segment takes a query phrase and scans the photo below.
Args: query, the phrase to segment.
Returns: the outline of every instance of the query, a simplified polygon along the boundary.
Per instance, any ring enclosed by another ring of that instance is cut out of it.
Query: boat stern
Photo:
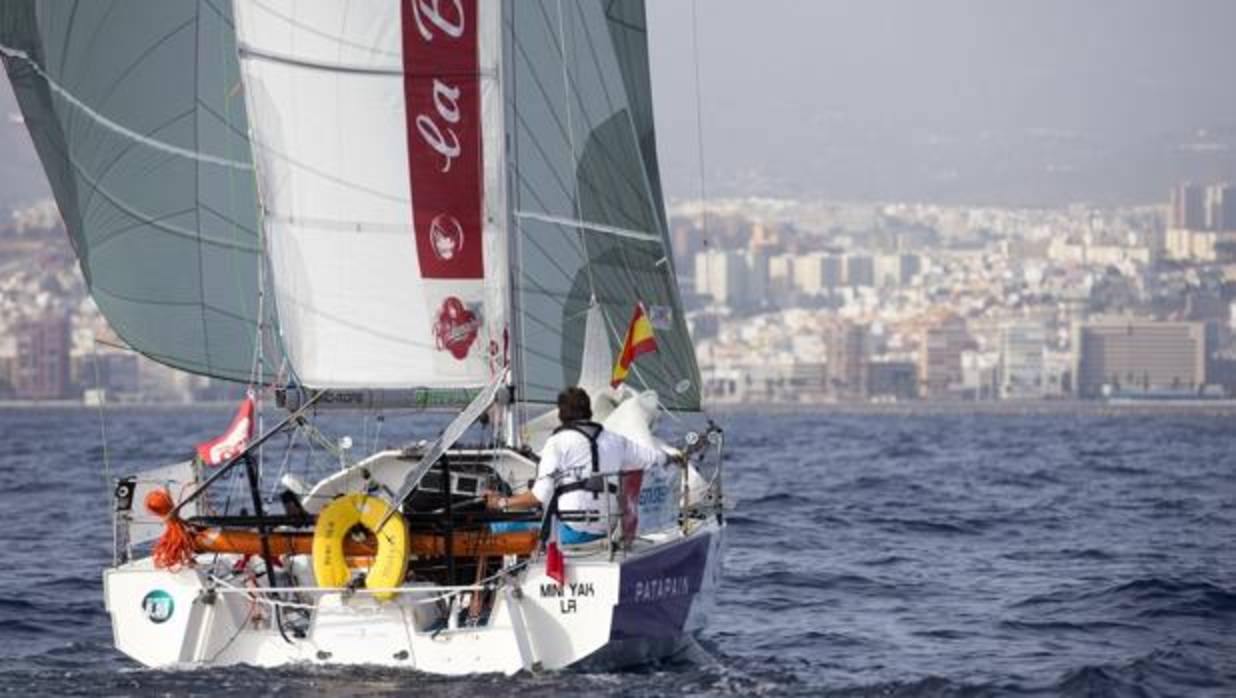
[[[219,639],[233,636],[245,621],[232,606],[216,595],[208,593],[200,575],[189,568],[176,571],[155,569],[148,558],[103,571],[103,584],[106,609],[111,616],[115,646],[122,652],[148,667],[161,667],[208,662],[223,649]]]

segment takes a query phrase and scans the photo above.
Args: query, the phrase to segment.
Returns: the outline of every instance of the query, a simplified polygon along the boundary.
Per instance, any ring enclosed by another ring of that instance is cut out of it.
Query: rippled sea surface
[[[0,691],[20,695],[90,695],[471,696],[487,692],[587,695],[1236,696],[1236,422],[1234,417],[1175,415],[950,415],[723,414],[729,438],[727,485],[737,505],[730,518],[725,577],[714,622],[691,660],[636,672],[446,679],[379,669],[219,669],[182,672],[142,670],[114,651],[101,595],[101,570],[112,557],[99,413],[86,410],[0,410]],[[225,410],[108,410],[106,417],[108,463],[118,473],[146,469],[186,455],[194,442],[222,430],[230,417]],[[389,418],[382,441],[432,431]]]

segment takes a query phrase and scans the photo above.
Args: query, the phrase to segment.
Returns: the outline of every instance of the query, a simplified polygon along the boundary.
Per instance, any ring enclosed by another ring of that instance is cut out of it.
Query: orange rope
[[[145,506],[151,513],[164,519],[165,530],[151,552],[155,568],[176,570],[184,566],[192,564],[194,559],[194,541],[184,522],[172,514],[174,506],[170,492],[166,488],[149,491],[145,499]]]

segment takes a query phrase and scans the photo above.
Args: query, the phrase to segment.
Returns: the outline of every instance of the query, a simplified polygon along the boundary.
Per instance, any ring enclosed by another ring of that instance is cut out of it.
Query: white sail
[[[479,387],[502,365],[506,273],[501,154],[502,102],[496,67],[500,61],[500,17],[496,4],[465,0],[443,3],[379,0],[361,3],[295,2],[291,0],[237,0],[236,27],[266,239],[284,348],[298,382],[318,388]]]

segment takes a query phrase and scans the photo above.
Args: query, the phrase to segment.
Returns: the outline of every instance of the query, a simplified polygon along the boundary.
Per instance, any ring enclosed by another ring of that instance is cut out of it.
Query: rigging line
[[[200,208],[215,215],[226,225],[230,223],[233,240],[240,239],[242,231],[257,241],[258,251],[251,260],[256,267],[255,271],[260,274],[265,261],[261,224],[256,215],[261,203],[256,201],[256,177],[252,175],[246,177],[238,187],[238,173],[229,170],[227,174],[226,205],[228,211],[238,211],[242,205],[238,190],[243,188],[245,193],[252,192],[253,200],[245,197],[245,203],[253,203],[253,227],[241,223],[238,216],[224,214],[203,203],[199,203]],[[240,91],[225,83],[220,85],[223,114],[218,113],[198,95],[197,102],[207,113],[213,115],[237,137],[226,141],[225,149],[229,154],[238,151],[246,157],[253,158],[247,133],[239,129],[224,114],[233,114],[233,100],[239,97]],[[248,279],[244,276],[247,265],[233,256],[229,269],[232,273],[233,286],[242,305],[241,312],[248,314],[251,308]],[[233,76],[239,82],[240,76],[234,50],[230,51],[223,42],[218,42],[220,73]],[[264,306],[258,298],[253,322],[258,325],[264,321]],[[266,376],[265,366],[259,365],[256,374],[260,380]],[[234,23],[220,14],[232,31],[234,42]],[[242,120],[247,118],[243,103],[240,112]],[[208,2],[208,6],[218,14],[218,9]]]
[[[547,165],[562,191],[569,198],[575,198],[572,191],[562,179],[552,158],[546,153],[539,140],[535,136],[536,131],[524,120],[516,107],[515,112],[516,120],[529,133],[529,138]],[[523,44],[516,38],[514,42],[524,62],[528,65],[533,81],[545,104],[550,105],[554,103],[535,70],[536,65],[529,56]],[[564,126],[556,111],[551,108],[549,113],[560,134],[567,140],[573,139],[572,129]],[[599,189],[597,184],[588,179],[580,180],[577,176],[575,184],[585,186],[595,194],[599,200],[605,200],[604,192]],[[639,197],[643,197],[636,184],[629,178],[622,176],[621,181]],[[611,164],[619,163],[603,144],[598,142],[597,147]],[[638,226],[641,222],[632,215],[619,208],[617,212]],[[542,18],[552,38],[552,22],[541,7]],[[582,102],[582,97],[578,91],[568,85],[568,91],[574,94],[577,101]],[[512,94],[512,105],[515,98]],[[574,148],[572,144],[572,152],[574,156]],[[512,21],[509,26],[514,26]]]
[[[27,64],[47,85],[50,89],[103,127],[118,134],[139,142],[151,148],[199,162],[243,170],[252,170],[252,164],[228,159],[194,151],[144,136],[108,118],[87,105],[53,79],[27,52],[0,43],[0,55],[11,60],[18,60]]]
[[[521,398],[527,387],[527,380],[524,374],[524,358],[520,349],[526,341],[525,327],[520,311],[524,304],[522,284],[518,283],[523,274],[522,239],[518,222],[509,212],[522,205],[524,187],[518,185],[522,180],[519,166],[521,147],[517,124],[511,134],[503,127],[510,154],[506,161],[508,169],[508,208],[504,212],[507,217],[508,260],[511,271],[508,281],[509,295],[509,311],[508,324],[510,335],[509,346],[504,349],[515,399]],[[503,87],[503,97],[510,102],[504,105],[504,112],[508,108],[516,123],[522,121],[518,100],[518,70],[512,68],[508,77],[509,88]],[[510,444],[513,448],[521,445],[520,424],[523,413],[517,401],[513,399],[508,409],[511,415]],[[512,17],[508,22],[511,43],[518,46],[519,38],[512,12],[500,11],[500,15]],[[504,63],[507,59],[507,51],[504,47],[501,51],[501,58]]]
[[[636,281],[634,275],[630,270],[630,260],[625,248],[619,245],[619,252],[627,267],[615,266],[615,269],[623,270],[630,288],[634,289],[642,287]],[[637,138],[634,144],[636,150],[641,152],[641,157],[639,165],[645,186],[650,191],[651,183],[642,158],[642,145]],[[676,297],[673,286],[676,282],[673,273],[666,275],[660,273],[656,276],[668,277],[657,279],[667,285],[668,291],[668,297],[672,300]],[[580,107],[586,113],[587,109],[581,93],[568,82],[570,91],[574,93],[576,101],[580,103]],[[597,143],[602,153],[611,164],[616,164],[616,160],[603,143]],[[621,177],[621,181],[639,194],[641,198],[645,198],[640,191],[629,178]],[[629,109],[624,109],[631,131],[635,132],[634,121]],[[671,357],[679,355],[678,346],[667,347],[667,354]],[[660,221],[660,217],[655,210],[655,204],[649,200],[654,220]],[[649,239],[661,245],[663,250],[667,250],[664,240],[660,237]],[[593,54],[593,63],[599,68],[599,58],[596,54],[595,47],[591,46]],[[612,100],[609,96],[607,87],[602,84],[612,109]],[[643,380],[642,371],[636,369],[636,378]],[[547,25],[550,24],[542,6],[542,16]],[[680,357],[689,359],[684,363],[693,364],[693,357]],[[611,324],[611,331],[613,331],[612,324],[607,317],[607,324]],[[594,192],[596,187],[591,182],[586,182],[593,187]],[[623,211],[625,215],[631,215]],[[563,42],[565,46],[565,36]]]
[[[644,181],[645,190],[641,191],[629,178],[623,177],[618,178],[618,180],[628,185],[641,199],[645,198],[643,194],[651,192],[651,183],[644,165],[644,161],[642,154],[642,147],[637,138],[634,138],[634,144],[636,151],[641,153],[641,155],[638,165]],[[566,48],[566,40],[564,32],[562,38],[561,52],[563,56],[564,76],[564,80],[568,92],[573,94],[581,109],[587,116],[587,111],[586,104],[581,93],[576,89],[569,79],[567,75],[565,55]],[[632,290],[637,288],[633,274],[629,272],[630,261],[625,249],[619,246],[619,253],[623,258],[628,267],[625,274]],[[597,141],[596,144],[604,157],[614,166],[611,171],[617,169],[618,162],[601,141]],[[625,114],[633,137],[636,133],[635,124],[629,108],[622,110]],[[592,266],[590,262],[586,266],[589,277],[590,285],[595,296],[595,285],[592,280]],[[650,209],[653,216],[653,220],[660,221],[660,216],[655,210],[655,205],[653,201],[649,200]],[[589,46],[592,50],[594,66],[595,64],[600,71],[599,62],[599,58],[596,54],[595,47]],[[548,26],[550,20],[544,10],[544,6],[541,6],[542,16]],[[610,101],[610,107],[613,108],[612,99],[609,97],[608,90],[603,84],[602,86],[606,93],[607,100]],[[666,248],[664,241],[661,237],[658,237],[654,240],[664,248]],[[571,112],[569,100],[567,106],[568,125],[570,124]],[[569,127],[570,131],[569,135],[572,137],[572,154],[574,158],[573,128]],[[561,3],[559,3],[559,12],[560,32],[562,23],[561,14]],[[596,191],[595,186],[590,181],[584,180],[589,185]],[[671,273],[669,282],[671,284],[675,283]],[[642,380],[642,375],[636,371],[636,377]],[[585,250],[585,255],[588,256],[586,242],[584,242]],[[577,198],[576,204],[577,212],[579,211],[579,203]],[[670,296],[672,299],[673,293],[671,288]],[[624,216],[631,216],[624,212]],[[578,215],[582,219],[582,212]],[[545,94],[543,88],[541,93]],[[582,240],[582,230],[581,232],[581,242]],[[604,199],[604,195],[600,198]]]
[[[200,296],[204,299],[206,295],[207,276],[204,249],[200,234],[202,228],[200,207],[202,190],[201,183],[201,168],[194,166],[194,213],[195,227],[199,233],[198,239],[197,266],[199,284],[198,289]],[[199,66],[201,58],[200,25],[201,3],[195,3],[193,20],[194,42],[193,93],[195,100],[200,93],[200,70]],[[210,342],[212,334],[209,329],[204,303],[200,310],[200,317],[202,332],[202,348],[208,371],[212,372]],[[200,151],[201,139],[198,115],[198,109],[190,107],[193,118],[194,151]]]
[[[643,172],[646,164],[639,139],[639,133],[633,121],[631,100],[633,96],[628,93],[628,104],[620,108],[616,106],[608,88],[596,49],[596,45],[586,23],[582,23],[586,38],[585,44],[589,49],[598,77],[597,81],[605,95],[607,104],[612,114],[607,121],[620,113],[626,113],[631,132],[634,147],[639,156],[637,166]],[[616,179],[625,184],[639,199],[652,198],[652,187],[645,171],[643,175],[645,188],[641,189],[632,179],[624,175]],[[610,172],[621,171],[619,159],[598,138],[594,143],[603,156],[614,166]],[[580,105],[581,112],[590,117],[585,101],[579,90],[573,90],[576,100]],[[655,202],[650,200],[649,205],[655,208]],[[658,218],[654,210],[654,221]],[[622,91],[626,93],[625,83]],[[620,65],[619,72],[623,71]]]
[[[645,189],[641,189],[636,182],[623,171],[622,163],[601,139],[594,139],[589,142],[611,166],[609,171],[613,180],[625,186],[640,200],[651,197],[651,190],[646,171],[643,174]],[[630,113],[630,104],[622,108],[616,108],[608,89],[591,34],[586,22],[582,23],[586,39],[585,44],[592,54],[593,64],[597,70],[597,82],[605,93],[607,103],[612,114],[605,121],[609,120],[621,112],[625,112],[631,128],[636,152],[641,152],[638,166],[642,171],[645,165],[638,141],[638,134]],[[594,121],[589,113],[586,101],[574,82],[568,82],[568,91],[573,94],[587,123]],[[598,199],[605,200],[604,194],[598,189],[597,185],[585,180],[591,190],[598,195]],[[633,214],[620,209],[617,212],[638,224]],[[546,23],[550,21],[542,8],[542,15]],[[654,210],[654,221],[658,218]],[[616,177],[613,173],[622,173]],[[651,207],[656,204],[650,201]]]
[[[708,233],[707,222],[707,200],[702,109],[702,86],[700,74],[699,45],[699,25],[697,9],[697,0],[691,0],[692,40],[693,61],[695,84],[695,106],[697,126],[697,145],[698,165],[700,180],[700,224],[705,246],[707,246]]]
[[[571,160],[578,167],[578,160],[574,135],[573,117],[569,96],[572,90],[568,67],[567,48],[562,0],[558,0],[557,4],[558,14],[558,26],[560,41],[560,53],[562,68],[562,75],[564,86],[564,103],[566,114],[568,143],[570,148]],[[584,268],[587,280],[591,302],[595,302],[595,283],[587,242],[584,237],[582,228],[577,227],[576,230],[585,259]],[[579,195],[577,191],[574,200],[574,211],[577,219],[583,219]],[[540,7],[544,12],[544,5]],[[577,174],[577,183],[579,178]]]
[[[92,348],[94,373],[96,390],[100,390],[97,401],[100,429],[104,470],[105,492],[110,495],[111,489],[114,485],[108,446],[104,405],[106,398],[105,389],[101,388],[101,375],[98,352],[99,339],[95,336]]]
[[[560,134],[567,140],[572,138],[571,129],[563,124],[558,115],[557,111],[552,108],[553,102],[545,85],[541,81],[535,69],[537,65],[528,54],[523,44],[516,39],[515,46],[523,60],[544,103],[551,106],[549,113]],[[539,140],[535,136],[536,131],[523,119],[517,108],[515,114],[517,122],[522,125],[545,162],[549,167],[564,194],[569,198],[576,198],[571,189],[562,179],[552,158],[546,153]],[[595,193],[600,200],[605,198],[603,192],[598,189],[596,184],[586,179],[582,183]],[[542,7],[542,15],[546,23],[546,28],[552,32],[552,24]],[[638,187],[630,180],[625,178],[624,183],[639,195]],[[618,211],[638,225],[640,221],[621,211]],[[577,91],[571,90],[576,94],[577,102],[580,98]],[[576,185],[580,185],[580,179],[576,176]],[[609,156],[610,162],[616,162],[613,157]],[[572,153],[574,156],[574,149],[572,145]],[[601,144],[600,149],[605,150]]]

